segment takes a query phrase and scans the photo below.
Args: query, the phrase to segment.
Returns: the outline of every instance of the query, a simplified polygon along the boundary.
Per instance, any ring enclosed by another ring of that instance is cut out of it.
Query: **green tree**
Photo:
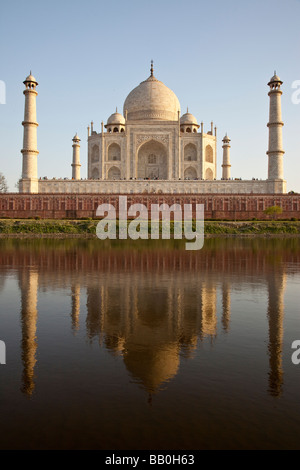
[[[270,216],[273,220],[278,218],[276,217],[283,212],[281,207],[279,206],[270,206],[272,207],[268,207],[264,212],[266,215]]]
[[[0,174],[0,193],[7,193],[8,191],[8,187],[7,182],[5,177],[1,172]]]

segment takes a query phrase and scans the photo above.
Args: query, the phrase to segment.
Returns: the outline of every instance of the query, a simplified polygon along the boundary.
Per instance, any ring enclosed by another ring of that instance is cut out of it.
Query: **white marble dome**
[[[125,118],[120,113],[116,112],[109,117],[109,118],[107,122],[107,125],[125,125]]]
[[[174,92],[161,82],[151,75],[147,80],[143,82],[130,93],[126,99],[124,105],[124,116],[127,110],[127,120],[145,120],[149,119],[173,121],[178,121],[178,112],[180,112],[180,104],[178,99]]]
[[[197,120],[193,114],[192,116],[192,114],[188,112],[182,116],[180,120],[180,124],[183,124],[194,125],[198,126],[198,124]]]

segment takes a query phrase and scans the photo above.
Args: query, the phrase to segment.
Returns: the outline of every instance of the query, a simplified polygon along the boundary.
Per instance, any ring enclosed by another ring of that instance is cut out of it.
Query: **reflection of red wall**
[[[233,244],[232,239],[207,239],[202,250],[190,252],[185,250],[184,243],[180,249],[172,249],[160,241],[151,246],[147,240],[141,245],[137,244],[142,249],[134,249],[136,241],[129,248],[127,241],[111,245],[99,240],[9,240],[0,240],[0,259],[1,273],[13,269],[35,269],[48,276],[52,273],[55,279],[60,275],[80,273],[84,277],[86,272],[101,273],[164,273],[168,272],[191,273],[199,273],[204,280],[206,275],[219,273],[222,279],[231,274],[237,276],[241,281],[244,275],[257,277],[257,282],[261,282],[261,276],[270,273],[289,272],[289,264],[295,265],[300,263],[299,239],[292,239],[249,239],[245,240],[235,239]]]
[[[128,194],[128,206],[137,203],[145,204],[150,211],[151,204],[160,204],[165,203],[170,205],[177,204],[193,204],[193,210],[196,204],[205,204],[205,219],[251,220],[253,218],[266,219],[264,212],[267,207],[278,205],[284,210],[278,219],[300,218],[300,195],[262,195],[258,194],[244,195],[225,195],[220,194],[198,195],[180,195]],[[105,195],[86,194],[82,195],[70,194],[36,194],[32,195],[16,194],[0,194],[0,217],[21,218],[39,217],[44,218],[70,218],[95,217],[97,208],[100,204],[109,203],[118,209],[119,196],[115,194]]]

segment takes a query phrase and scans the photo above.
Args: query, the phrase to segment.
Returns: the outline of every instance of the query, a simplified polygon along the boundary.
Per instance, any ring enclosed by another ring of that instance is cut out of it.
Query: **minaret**
[[[24,83],[25,87],[24,93],[25,97],[25,103],[24,120],[22,124],[24,127],[23,150],[22,148],[21,152],[23,156],[22,179],[20,185],[20,192],[25,193],[38,193],[37,159],[39,153],[37,149],[37,130],[38,124],[36,121],[36,98],[38,94],[36,90],[37,82],[30,72],[30,74],[23,83]]]
[[[222,178],[224,180],[229,180],[231,176],[231,172],[230,155],[230,147],[231,149],[230,142],[231,142],[226,133],[226,135],[223,140],[223,162],[222,169],[223,167]]]
[[[284,124],[282,121],[281,110],[281,98],[282,92],[280,87],[283,83],[275,73],[268,84],[270,88],[269,96],[270,98],[270,114],[268,126],[269,130],[269,148],[267,154],[269,159],[268,174],[268,180],[283,180],[283,158],[284,152],[282,148],[282,128]]]
[[[80,180],[80,170],[81,166],[80,161],[80,140],[76,132],[76,134],[72,140],[73,142],[73,154],[72,173],[72,179],[75,180]]]

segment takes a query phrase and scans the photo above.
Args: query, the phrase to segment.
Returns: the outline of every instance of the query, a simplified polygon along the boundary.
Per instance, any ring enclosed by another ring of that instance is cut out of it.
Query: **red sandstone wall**
[[[180,204],[183,208],[183,204],[193,204],[193,209],[199,204],[204,204],[205,210],[205,219],[250,220],[254,218],[266,220],[264,210],[275,205],[279,206],[284,210],[278,219],[300,218],[300,195],[263,195],[259,194],[233,195],[223,194],[198,195],[176,194],[172,195],[140,194],[127,194],[128,206],[137,203],[145,204],[150,211],[151,204]],[[119,196],[115,194],[102,195],[88,194],[77,195],[73,194],[39,194],[29,195],[9,194],[0,194],[0,218],[32,218],[36,217],[52,219],[68,218],[73,219],[90,217],[95,218],[97,207],[101,204],[108,203],[118,209]]]

